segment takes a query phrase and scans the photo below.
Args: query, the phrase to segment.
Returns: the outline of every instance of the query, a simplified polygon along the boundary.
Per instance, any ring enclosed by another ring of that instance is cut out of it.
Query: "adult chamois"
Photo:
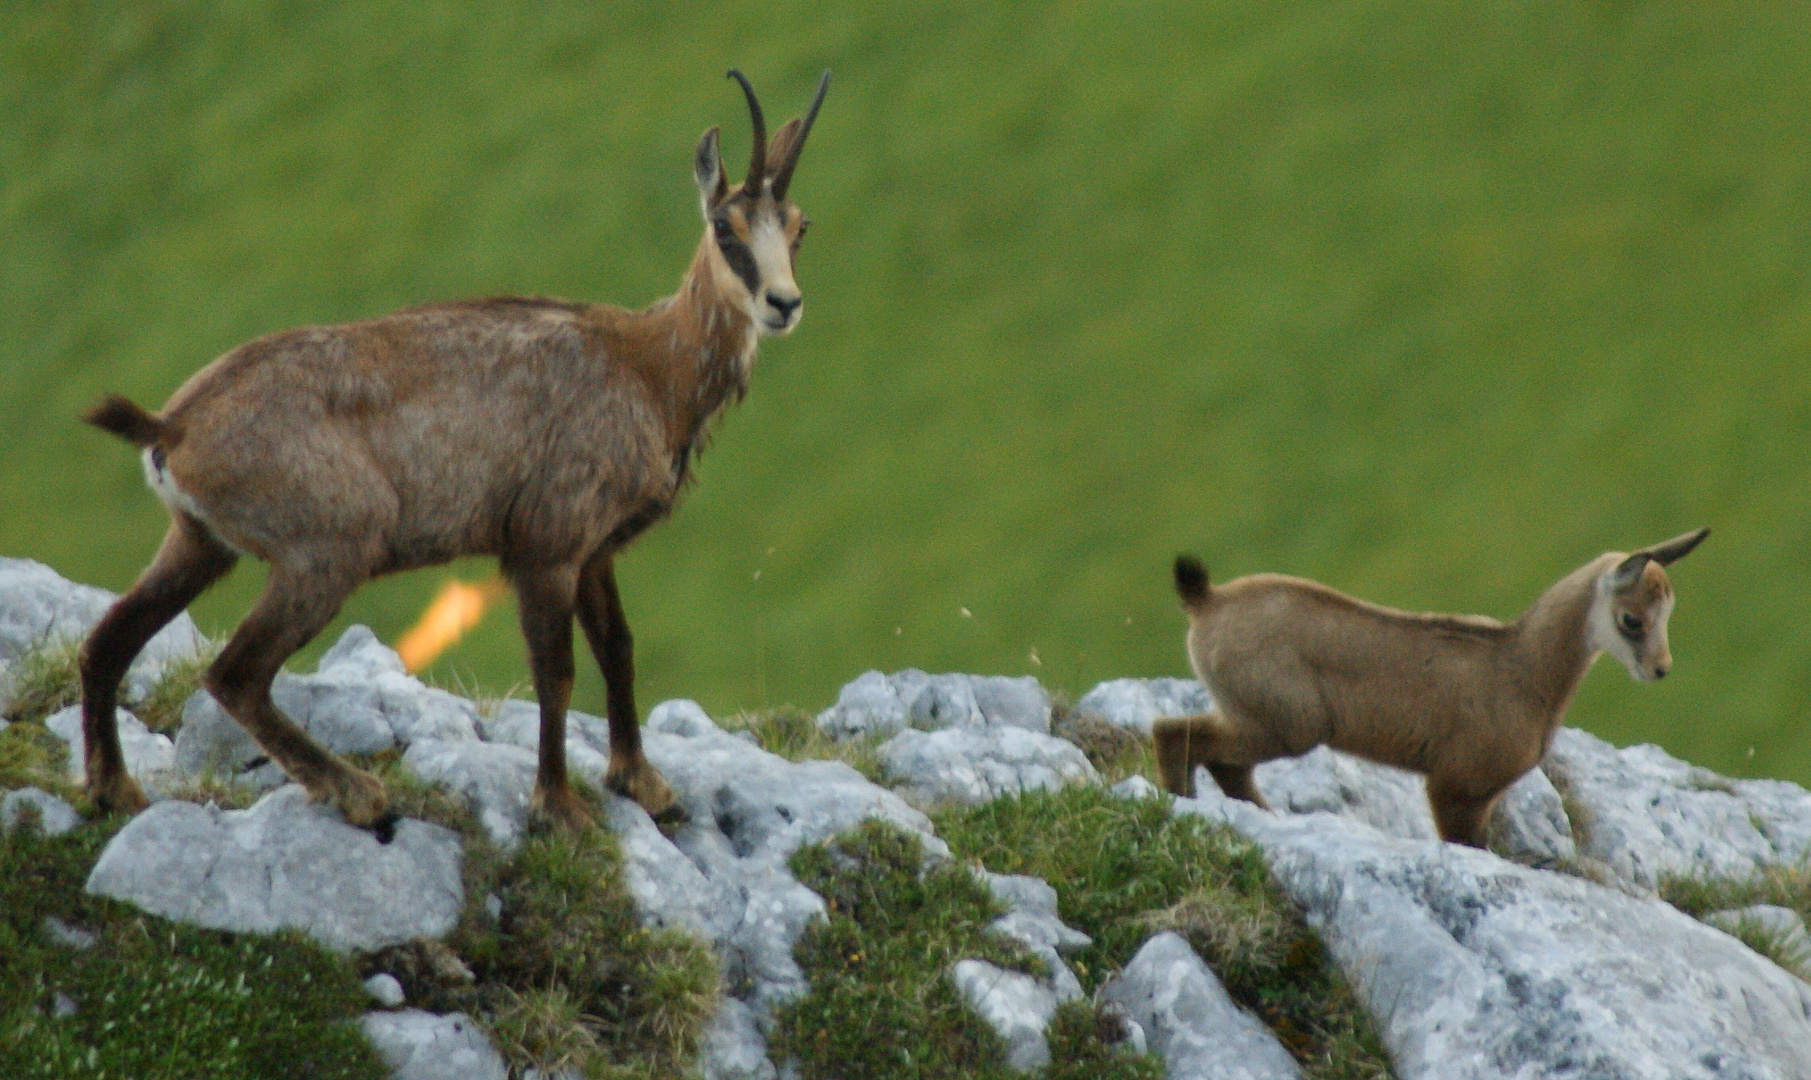
[[[1189,619],[1187,643],[1191,664],[1213,699],[1215,712],[1156,721],[1152,729],[1160,773],[1169,791],[1186,797],[1196,765],[1205,766],[1226,795],[1266,806],[1251,779],[1254,764],[1304,753],[1321,743],[1370,760],[1424,773],[1433,816],[1444,839],[1482,847],[1488,811],[1501,792],[1540,761],[1579,682],[1600,653],[1612,654],[1639,681],[1662,679],[1672,665],[1666,628],[1675,596],[1663,567],[1686,555],[1709,534],[1704,528],[1630,554],[1605,553],[1549,587],[1521,617],[1508,624],[1482,616],[1408,613],[1357,600],[1310,580],[1259,573],[1212,588],[1199,561],[1184,555],[1174,563],[1175,584]]]
[[[149,638],[248,552],[270,564],[265,591],[205,674],[204,685],[289,776],[356,825],[384,828],[387,798],[380,782],[321,748],[274,707],[269,688],[282,663],[323,628],[356,586],[375,576],[479,554],[496,556],[515,588],[541,716],[535,807],[559,821],[579,825],[592,815],[566,782],[564,721],[574,674],[571,626],[575,613],[604,674],[611,748],[606,784],[657,815],[673,805],[672,791],[643,755],[634,698],[631,640],[613,573],[613,555],[671,511],[711,420],[744,394],[760,337],[788,334],[802,315],[792,264],[807,223],[787,191],[830,78],[826,70],[808,110],[767,139],[762,110],[746,77],[731,69],[746,98],[754,132],[749,170],[738,188],[726,181],[715,126],[703,133],[692,162],[706,228],[679,290],[641,311],[552,299],[511,297],[431,304],[360,322],[282,331],[238,346],[192,376],[155,415],[116,395],[105,398],[84,419],[140,446],[147,481],[171,512],[171,524],[154,561],[94,628],[80,653],[87,792],[101,808],[134,813],[147,801],[124,767],[115,721],[115,699],[122,675]]]

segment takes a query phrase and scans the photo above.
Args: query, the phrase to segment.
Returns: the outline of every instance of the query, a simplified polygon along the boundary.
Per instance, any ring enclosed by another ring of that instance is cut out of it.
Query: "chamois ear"
[[[694,177],[706,209],[721,202],[728,192],[719,150],[719,129],[714,125],[703,133],[695,153],[694,166]]]
[[[1609,572],[1609,585],[1612,590],[1618,592],[1628,588],[1636,583],[1647,565],[1652,560],[1652,556],[1648,551],[1644,550],[1630,554]]]
[[[769,143],[765,159],[769,164],[769,176],[773,175],[790,157],[802,123],[801,119],[795,118],[785,123],[772,137]],[[776,193],[776,198],[783,197],[783,193]]]
[[[1661,565],[1666,566],[1690,553],[1710,532],[1709,528],[1705,527],[1644,549],[1642,552]]]

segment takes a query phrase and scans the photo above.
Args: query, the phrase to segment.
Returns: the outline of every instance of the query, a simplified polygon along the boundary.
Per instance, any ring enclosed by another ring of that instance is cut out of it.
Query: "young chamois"
[[[1252,780],[1254,764],[1304,753],[1322,743],[1369,760],[1424,773],[1433,816],[1444,839],[1482,847],[1488,811],[1500,793],[1541,760],[1576,688],[1599,653],[1609,652],[1639,681],[1662,679],[1671,665],[1666,628],[1675,597],[1663,567],[1686,555],[1709,534],[1702,529],[1630,554],[1606,553],[1562,578],[1513,623],[1480,616],[1408,613],[1356,600],[1312,581],[1275,574],[1252,575],[1212,588],[1198,559],[1180,556],[1174,565],[1175,584],[1189,619],[1187,642],[1191,665],[1213,699],[1214,713],[1156,721],[1152,733],[1160,771],[1168,791],[1187,796],[1196,765],[1205,766],[1226,795],[1266,806]]]
[[[361,322],[283,331],[236,347],[189,379],[156,416],[117,395],[104,399],[84,419],[140,446],[148,482],[170,511],[172,522],[154,562],[96,626],[80,652],[87,792],[102,808],[133,813],[147,802],[124,768],[113,711],[120,678],[149,638],[248,552],[270,564],[265,592],[205,674],[204,685],[289,776],[356,825],[386,828],[386,796],[381,783],[321,748],[274,707],[269,686],[284,661],[325,626],[354,588],[371,577],[477,554],[495,555],[515,587],[541,716],[536,809],[570,825],[591,819],[584,802],[567,786],[565,718],[573,677],[572,621],[575,613],[605,676],[610,753],[606,784],[657,815],[673,806],[672,791],[643,755],[634,699],[631,640],[613,573],[613,555],[671,511],[711,420],[745,393],[759,338],[792,332],[802,313],[792,262],[807,223],[787,190],[830,79],[826,71],[808,111],[767,138],[762,111],[747,78],[732,69],[752,115],[753,141],[748,173],[736,189],[726,180],[715,126],[702,134],[692,165],[707,228],[677,293],[636,312],[606,305],[516,297],[432,304]]]

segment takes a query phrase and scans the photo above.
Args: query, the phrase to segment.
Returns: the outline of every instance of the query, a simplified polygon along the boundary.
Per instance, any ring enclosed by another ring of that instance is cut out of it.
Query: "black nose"
[[[1663,666],[1656,666],[1654,669],[1654,675],[1655,679],[1660,679],[1665,677],[1669,669]]]
[[[802,303],[802,297],[795,297],[789,300],[783,299],[769,292],[766,296],[767,303],[777,311],[785,320],[789,320]]]

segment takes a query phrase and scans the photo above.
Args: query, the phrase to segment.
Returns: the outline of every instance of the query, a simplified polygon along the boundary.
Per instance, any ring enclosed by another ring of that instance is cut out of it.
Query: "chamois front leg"
[[[1437,776],[1428,776],[1427,792],[1431,809],[1442,840],[1486,849],[1486,825],[1490,810],[1502,789],[1481,797],[1467,791],[1459,784]]]
[[[610,760],[605,782],[611,790],[632,799],[652,816],[663,819],[683,817],[683,811],[665,780],[646,758],[642,749],[639,720],[634,699],[633,644],[614,577],[612,557],[599,556],[586,569],[579,586],[578,612],[589,643],[598,662],[606,684],[606,710],[610,739]]]
[[[594,823],[590,806],[569,787],[565,762],[566,718],[574,674],[571,632],[577,576],[575,568],[561,566],[513,569],[521,625],[527,645],[540,716],[537,776],[530,811],[571,828],[582,828]]]

